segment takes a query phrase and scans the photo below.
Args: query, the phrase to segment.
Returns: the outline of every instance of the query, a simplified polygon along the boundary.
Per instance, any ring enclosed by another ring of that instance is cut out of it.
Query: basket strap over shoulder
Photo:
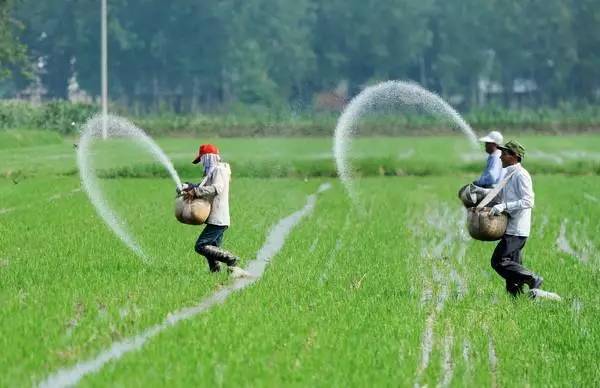
[[[482,209],[497,196],[500,191],[504,188],[510,179],[518,170],[518,168],[515,168],[512,172],[503,179],[498,185],[498,186],[491,190],[481,202],[477,205],[477,209]]]

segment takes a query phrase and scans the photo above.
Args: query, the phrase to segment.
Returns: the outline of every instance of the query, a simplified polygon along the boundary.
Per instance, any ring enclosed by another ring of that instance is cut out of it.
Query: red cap
[[[201,158],[204,154],[219,154],[219,150],[218,149],[215,145],[209,144],[202,144],[199,148],[198,155],[193,161],[192,163],[195,164],[199,163]]]

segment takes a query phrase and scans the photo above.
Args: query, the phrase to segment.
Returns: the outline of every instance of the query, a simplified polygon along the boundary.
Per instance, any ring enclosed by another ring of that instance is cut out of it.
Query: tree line
[[[109,80],[111,100],[128,107],[144,110],[202,111],[236,105],[300,109],[317,104],[325,108],[346,100],[367,84],[388,79],[412,80],[438,93],[463,110],[491,104],[505,107],[524,106],[554,106],[566,103],[594,103],[600,100],[600,2],[595,0],[178,0],[169,2],[154,0],[108,0]],[[93,97],[100,94],[100,0],[0,0],[0,93],[2,97],[27,96],[35,85],[45,99],[66,99],[76,92]]]

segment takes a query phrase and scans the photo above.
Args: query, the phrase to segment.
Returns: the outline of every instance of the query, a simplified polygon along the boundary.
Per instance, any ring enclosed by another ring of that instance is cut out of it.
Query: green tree
[[[27,67],[28,61],[26,47],[18,40],[18,34],[22,28],[22,24],[15,20],[11,12],[12,3],[8,0],[0,0],[0,79],[6,78],[18,74],[29,74]]]
[[[508,106],[514,102],[513,86],[518,79],[534,81],[538,88],[526,95],[526,103],[554,105],[565,99],[595,101],[600,91],[600,34],[595,33],[600,21],[600,2],[595,0],[331,0],[180,0],[169,2],[154,0],[109,0],[109,82],[111,99],[142,110],[171,109],[181,111],[226,107],[235,102],[280,107],[297,101],[310,102],[314,93],[335,87],[340,81],[348,81],[352,94],[368,82],[387,79],[412,79],[445,96],[461,96],[464,109],[480,103],[479,81],[483,78],[502,84],[505,94],[500,102]],[[8,71],[23,66],[25,51],[16,38],[28,47],[34,62],[43,64],[40,75],[49,97],[66,98],[68,78],[75,72],[83,89],[96,96],[100,91],[100,6],[97,0],[19,0],[11,15],[7,0],[0,0],[0,68],[6,77]],[[15,20],[22,20],[24,28],[20,29]]]
[[[568,75],[570,80],[569,91],[574,95],[578,94],[592,101],[600,101],[600,35],[599,31],[600,21],[600,2],[593,0],[571,0],[569,3],[573,17],[573,27],[575,39],[574,48],[577,61]]]
[[[419,79],[419,65],[425,49],[429,46],[432,36],[427,24],[427,16],[433,5],[433,1],[395,0],[384,2],[375,0],[353,1],[332,0],[317,3],[317,19],[313,39],[318,65],[318,86],[324,88],[332,86],[341,79],[348,79],[352,85],[360,85],[372,79],[401,78]]]

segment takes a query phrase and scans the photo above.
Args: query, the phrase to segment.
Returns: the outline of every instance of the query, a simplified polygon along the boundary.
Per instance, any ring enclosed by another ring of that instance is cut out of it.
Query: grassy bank
[[[465,238],[463,212],[455,196],[455,180],[451,177],[366,178],[360,181],[358,196],[364,213],[354,212],[341,185],[333,181],[333,188],[318,197],[314,212],[295,229],[258,283],[231,296],[224,304],[167,329],[138,350],[113,361],[81,381],[82,386],[120,385],[125,386],[266,386],[311,385],[352,386],[399,384],[433,386],[444,380],[460,386],[544,386],[593,385],[600,377],[595,364],[599,346],[598,261],[597,204],[582,198],[582,192],[599,192],[598,179],[591,182],[585,177],[537,177],[533,233],[525,248],[525,264],[546,278],[545,287],[562,295],[563,303],[511,298],[504,294],[504,284],[488,265],[494,245]],[[192,247],[200,229],[176,223],[172,213],[172,181],[163,179],[119,179],[102,181],[105,196],[152,259],[146,264],[132,253],[101,223],[84,193],[72,191],[80,185],[75,177],[51,176],[16,185],[0,180],[0,192],[13,211],[0,215],[0,287],[0,331],[12,334],[0,337],[1,386],[35,385],[61,368],[70,367],[163,321],[173,311],[196,304],[229,282],[225,274],[211,275]],[[323,180],[256,179],[234,178],[232,185],[232,226],[226,235],[225,247],[241,255],[243,266],[259,251],[271,226],[301,207]],[[555,245],[563,227],[576,254],[563,253]],[[586,262],[576,255],[588,246],[594,249]]]
[[[112,107],[112,111],[127,117],[152,135],[193,135],[229,137],[276,136],[331,136],[340,112],[327,113],[307,111],[276,111],[247,109],[227,112],[198,114],[163,112],[137,117],[118,107]],[[466,121],[478,129],[500,128],[509,131],[551,133],[593,132],[600,129],[600,107],[589,105],[563,105],[553,108],[547,107],[512,110],[491,106],[462,113]],[[100,110],[98,106],[57,101],[36,105],[18,101],[0,101],[0,129],[38,129],[49,130],[64,134],[76,134],[79,128],[87,119]],[[403,108],[390,111],[382,111],[361,121],[359,132],[364,136],[380,135],[387,136],[436,134],[452,133],[451,125],[437,117]]]
[[[191,163],[200,142],[214,142],[219,145],[224,159],[231,164],[236,176],[243,177],[278,178],[285,177],[309,178],[314,177],[335,177],[337,173],[330,138],[238,138],[218,139],[207,137],[191,138],[160,138],[156,140],[171,159],[184,180],[196,180],[201,170]],[[423,176],[468,175],[474,178],[481,172],[485,163],[486,154],[479,148],[473,147],[461,136],[432,136],[428,137],[376,137],[354,139],[347,159],[356,176]],[[559,136],[522,135],[517,138],[526,146],[528,154],[523,164],[534,174],[600,175],[600,135],[579,135]],[[41,136],[43,143],[30,147],[0,149],[0,176],[13,178],[18,180],[41,175],[77,175],[73,142],[65,140],[55,143]],[[168,177],[167,171],[147,154],[130,141],[119,139],[95,143],[91,151],[100,176],[107,178],[118,178],[131,177],[137,178]]]

